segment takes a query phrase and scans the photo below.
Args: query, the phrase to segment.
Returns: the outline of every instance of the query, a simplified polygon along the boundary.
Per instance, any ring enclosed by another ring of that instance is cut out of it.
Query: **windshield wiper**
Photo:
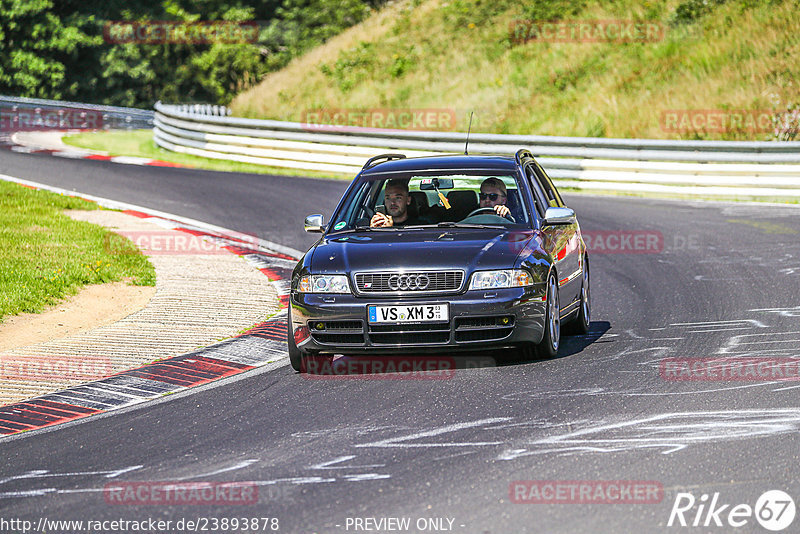
[[[362,227],[358,227],[347,231],[350,232],[373,231],[391,230],[395,230],[400,229],[405,227],[375,227],[366,226]]]
[[[436,225],[437,227],[452,228],[464,228],[495,229],[502,229],[507,227],[504,225],[496,225],[478,224],[468,223],[446,222],[441,222]]]
[[[336,230],[327,235],[334,235],[347,234],[359,232],[364,232],[377,230],[378,228],[371,227],[368,226],[358,227],[346,229]]]
[[[505,229],[506,225],[494,225],[466,223],[448,222],[443,222],[436,224],[413,225],[405,226],[375,227],[366,226],[339,230],[328,235],[340,235],[360,232],[402,230],[417,230],[435,228],[462,228],[485,229]]]

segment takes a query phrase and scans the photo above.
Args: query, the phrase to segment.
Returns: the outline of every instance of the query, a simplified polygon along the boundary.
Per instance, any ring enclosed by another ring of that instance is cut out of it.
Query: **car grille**
[[[448,321],[441,323],[410,324],[388,325],[369,325],[369,338],[373,345],[394,345],[398,344],[409,345],[440,343],[447,343],[450,338],[450,326]]]
[[[363,345],[364,340],[362,334],[322,333],[316,333],[312,333],[312,338],[319,343],[324,344],[332,344]]]
[[[447,344],[450,340],[451,330],[451,322],[437,322],[435,323],[407,324],[367,324],[366,336],[372,346],[391,345],[411,345]],[[515,321],[513,316],[481,316],[477,317],[455,317],[454,341],[459,342],[466,342],[502,340],[512,333]],[[320,344],[340,346],[365,346],[364,323],[359,320],[309,321],[309,327],[312,338]]]
[[[317,342],[322,344],[349,345],[363,345],[364,341],[363,328],[362,321],[356,320],[346,320],[342,321],[313,321],[309,323],[312,338]]]
[[[344,321],[326,321],[322,322],[326,330],[355,330],[362,331],[362,322],[358,320],[348,320]]]
[[[514,325],[514,320],[513,316],[487,316],[485,317],[457,317],[455,320],[455,341],[461,342],[500,340],[508,336],[512,333]],[[502,323],[505,318],[506,322]]]
[[[356,286],[359,293],[376,294],[386,293],[391,294],[409,293],[414,294],[450,292],[459,290],[463,284],[464,272],[459,270],[450,270],[446,271],[425,271],[356,273],[355,278]]]

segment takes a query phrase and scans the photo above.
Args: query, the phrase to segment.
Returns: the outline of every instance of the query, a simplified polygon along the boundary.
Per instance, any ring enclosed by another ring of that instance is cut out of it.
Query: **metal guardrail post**
[[[35,117],[41,117],[49,112],[58,112],[65,115],[71,112],[93,113],[101,114],[103,129],[147,129],[153,127],[154,112],[150,110],[60,101],[7,96],[0,95],[0,105],[4,110],[4,115],[12,114],[17,117],[27,112]]]

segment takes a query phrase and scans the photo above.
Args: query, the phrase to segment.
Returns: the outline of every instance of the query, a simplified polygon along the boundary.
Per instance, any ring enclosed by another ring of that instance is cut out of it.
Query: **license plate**
[[[443,322],[448,321],[448,304],[423,304],[421,305],[390,305],[386,306],[372,305],[368,306],[369,323],[405,323],[428,322]]]

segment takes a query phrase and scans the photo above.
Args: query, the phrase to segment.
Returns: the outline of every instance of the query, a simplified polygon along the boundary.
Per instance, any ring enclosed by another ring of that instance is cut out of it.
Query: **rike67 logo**
[[[791,496],[780,490],[769,490],[758,497],[754,506],[745,503],[735,504],[723,502],[718,491],[711,496],[703,493],[698,500],[692,493],[677,493],[667,524],[668,527],[722,527],[739,528],[754,524],[753,519],[763,528],[774,532],[783,531],[793,523],[796,512],[796,506]]]

